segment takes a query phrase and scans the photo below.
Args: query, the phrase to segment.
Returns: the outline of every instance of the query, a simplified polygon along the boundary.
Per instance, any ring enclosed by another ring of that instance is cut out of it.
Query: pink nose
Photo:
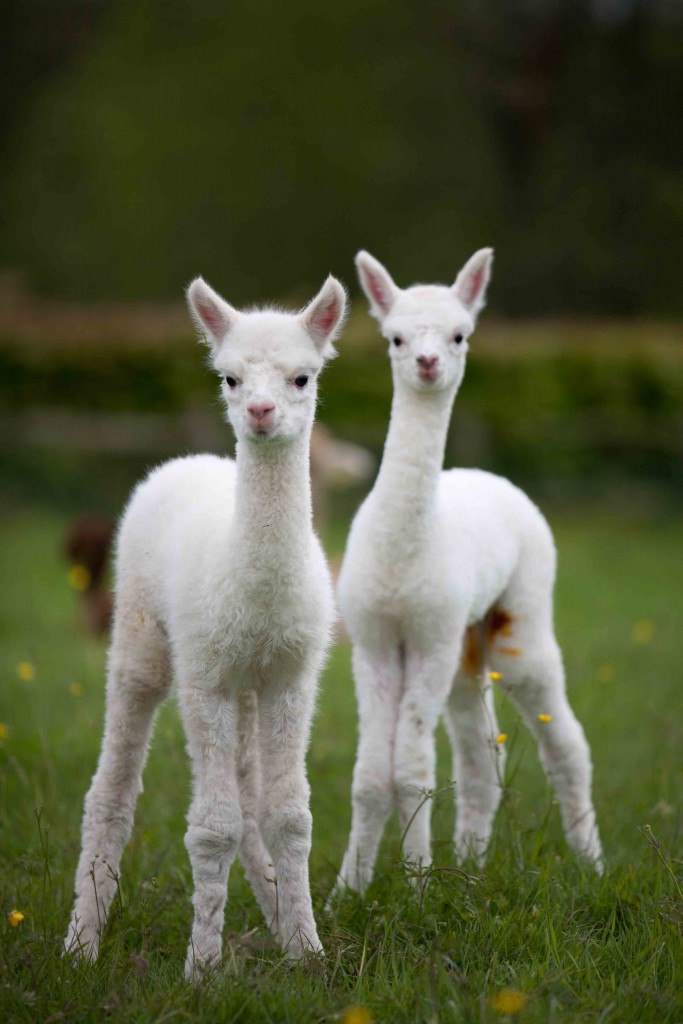
[[[438,356],[420,356],[416,358],[420,367],[427,371],[435,370],[438,366],[439,358]]]
[[[252,402],[247,408],[249,414],[254,424],[257,428],[267,428],[272,426],[274,420],[275,406],[272,402]]]

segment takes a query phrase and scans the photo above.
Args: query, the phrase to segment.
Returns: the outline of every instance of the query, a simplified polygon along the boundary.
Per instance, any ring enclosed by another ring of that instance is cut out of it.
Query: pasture
[[[683,527],[666,514],[650,520],[622,511],[594,515],[574,509],[549,511],[560,553],[556,624],[566,663],[571,699],[593,748],[595,800],[608,864],[602,879],[582,869],[566,850],[556,808],[543,779],[533,744],[511,706],[500,700],[500,716],[509,751],[505,793],[486,870],[456,865],[451,852],[453,795],[446,738],[439,732],[439,787],[433,798],[435,865],[414,892],[404,878],[395,821],[384,839],[375,882],[364,900],[348,894],[328,913],[324,908],[346,841],[350,816],[349,791],[355,744],[355,706],[347,645],[336,646],[324,675],[309,757],[314,831],[311,874],[314,904],[327,961],[291,966],[272,946],[239,865],[231,874],[222,968],[213,980],[194,990],[182,981],[182,963],[191,921],[189,862],[182,842],[190,785],[181,729],[171,703],[160,714],[131,843],[124,856],[120,893],[97,965],[77,968],[59,956],[71,901],[83,798],[96,762],[101,732],[106,647],[85,632],[59,550],[67,519],[46,502],[11,503],[0,533],[4,585],[0,594],[2,633],[0,708],[0,1019],[15,1022],[69,1022],[111,1019],[120,1022],[390,1022],[597,1021],[672,1024],[683,1021],[683,931],[682,854],[683,728],[679,630],[683,596],[679,567]],[[344,542],[345,522],[331,522],[327,546],[336,554]]]

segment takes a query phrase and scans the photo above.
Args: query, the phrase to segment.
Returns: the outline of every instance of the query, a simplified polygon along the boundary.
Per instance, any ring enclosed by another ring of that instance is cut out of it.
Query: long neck
[[[442,469],[448,428],[455,392],[419,393],[408,388],[395,378],[390,424],[381,465],[374,490],[381,503],[389,510],[387,520],[391,522],[392,532],[405,536],[405,531],[417,534],[422,524],[427,524],[434,508],[439,480]]]
[[[233,542],[233,549],[253,570],[262,565],[266,570],[273,567],[273,551],[277,549],[277,565],[286,572],[288,566],[299,563],[311,533],[312,513],[309,457],[310,429],[293,441],[273,444],[238,440],[236,451],[237,480]]]

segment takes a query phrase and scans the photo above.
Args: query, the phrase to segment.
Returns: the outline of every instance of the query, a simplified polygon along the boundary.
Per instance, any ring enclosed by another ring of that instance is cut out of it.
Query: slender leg
[[[192,868],[194,887],[194,919],[185,968],[186,978],[193,979],[199,975],[203,967],[214,965],[221,959],[222,935],[229,871],[241,842],[243,827],[236,773],[237,723],[237,705],[235,699],[216,689],[185,687],[180,692],[180,702],[194,778],[194,795],[188,815],[188,827],[185,840]]]
[[[428,796],[435,788],[435,748],[434,733],[438,719],[444,709],[460,656],[461,640],[457,639],[457,647],[436,646],[429,651],[413,648],[408,643],[404,692],[400,705],[395,745],[394,768],[394,780],[401,824],[404,831],[403,856],[409,862],[424,866],[431,864],[431,802]]]
[[[538,745],[542,765],[559,801],[566,837],[572,849],[600,868],[602,861],[602,853],[591,795],[592,768],[589,748],[584,733],[567,700],[562,659],[550,622],[537,615],[515,612],[515,604],[511,602],[513,626],[506,640],[494,639],[489,654],[492,667],[502,675],[501,684],[520,710]]]
[[[453,758],[453,777],[457,785],[455,849],[459,858],[473,857],[478,863],[483,861],[490,841],[494,817],[501,798],[504,767],[504,748],[495,742],[499,732],[494,708],[492,688],[482,667],[482,671],[477,677],[461,669],[457,674],[444,713],[444,719],[451,743]]]
[[[359,711],[359,740],[352,787],[352,824],[348,847],[341,866],[338,884],[363,893],[372,878],[376,858],[383,831],[394,802],[393,776],[394,742],[399,703],[403,684],[401,654],[397,642],[373,652],[354,645],[353,668]]]
[[[170,674],[166,641],[160,629],[144,616],[136,614],[134,621],[116,624],[109,661],[104,737],[98,766],[86,798],[82,829],[82,849],[75,880],[76,899],[65,940],[65,950],[90,960],[97,958],[100,940],[117,886],[121,856],[131,834],[137,797],[141,789],[141,778],[157,708],[169,692]]]
[[[265,688],[259,694],[259,714],[262,781],[263,786],[260,810],[260,830],[273,862],[277,884],[277,929],[282,946],[292,958],[298,958],[308,951],[322,951],[312,911],[308,867],[311,844],[312,820],[309,808],[310,789],[307,781],[305,760],[315,695],[315,684],[312,676],[289,684],[275,684]]]
[[[270,929],[277,932],[277,892],[275,884],[275,868],[263,842],[258,823],[260,805],[262,798],[262,787],[258,730],[258,698],[255,691],[248,691],[240,695],[237,776],[243,820],[243,832],[239,853],[245,872]]]

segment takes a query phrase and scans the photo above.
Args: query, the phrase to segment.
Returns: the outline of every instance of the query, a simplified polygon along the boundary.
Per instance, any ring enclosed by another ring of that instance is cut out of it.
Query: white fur
[[[453,748],[453,776],[457,784],[456,853],[482,859],[489,844],[494,815],[500,799],[504,748],[498,744],[489,670],[503,674],[500,683],[517,705],[539,745],[541,761],[557,793],[569,844],[599,867],[601,851],[590,792],[592,764],[584,735],[567,702],[561,656],[554,634],[552,600],[556,558],[551,531],[536,506],[509,481],[478,470],[441,470],[452,404],[464,373],[468,338],[483,305],[493,252],[485,248],[470,258],[452,287],[418,285],[401,291],[377,260],[362,251],[356,259],[361,282],[389,345],[394,385],[391,419],[382,465],[374,487],[353,521],[339,582],[340,607],[352,641],[360,736],[352,789],[353,815],[351,836],[340,874],[340,883],[362,892],[371,879],[383,827],[396,800],[404,833],[404,857],[423,866],[430,863],[430,806],[425,797],[435,786],[434,728],[443,715]],[[553,716],[547,724],[539,720],[538,714]]]
[[[115,889],[122,851],[131,833],[135,804],[156,710],[174,682],[195,778],[185,840],[194,877],[194,923],[186,961],[186,976],[219,960],[229,868],[238,854],[268,922],[292,957],[321,949],[312,912],[308,879],[311,821],[305,762],[317,682],[328,644],[334,613],[329,570],[311,522],[309,446],[316,401],[316,379],[344,317],[345,292],[332,277],[305,311],[297,316],[270,309],[238,314],[199,277],[187,290],[191,312],[209,343],[237,440],[236,461],[204,455],[175,460],[156,469],[134,492],[121,524],[118,540],[115,619],[109,660],[105,733],[100,759],[85,805],[82,851],[76,877],[76,901],[65,943],[66,949],[94,959]]]

